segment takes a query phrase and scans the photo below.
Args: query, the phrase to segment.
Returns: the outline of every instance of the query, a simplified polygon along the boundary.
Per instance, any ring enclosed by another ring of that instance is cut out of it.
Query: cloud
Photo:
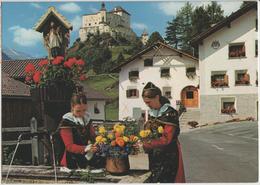
[[[185,2],[166,2],[162,3],[159,3],[159,7],[158,5],[159,10],[160,10],[165,14],[169,16],[174,16],[176,15],[178,10],[179,10],[184,6]]]
[[[61,10],[69,13],[74,13],[82,11],[81,10],[80,6],[79,6],[75,3],[67,3],[62,5],[58,8]]]
[[[159,3],[159,4],[158,8],[165,14],[169,16],[176,16],[177,12],[178,11],[184,6],[186,2],[182,2],[184,1],[180,2],[167,2]],[[226,16],[232,14],[230,13],[234,12],[239,9],[242,2],[230,1],[226,2],[222,1],[217,1],[218,4],[222,6],[221,7],[224,11],[224,15]],[[210,4],[212,3],[209,1],[200,1],[202,2],[192,1],[194,2],[190,1],[191,5],[195,8],[197,6],[206,6]]]
[[[35,46],[37,43],[42,41],[42,34],[31,29],[27,29],[19,26],[20,25],[16,25],[16,26],[11,27],[10,26],[9,31],[13,32],[14,35],[13,40],[15,43],[21,46],[27,47],[31,46]]]
[[[134,24],[133,22],[131,27],[135,29],[143,30],[146,29],[147,31],[148,27],[148,26],[142,23],[138,23],[134,22]]]
[[[80,16],[76,16],[71,20],[72,26],[73,24],[73,29],[74,31],[78,31],[81,26],[82,22],[82,20]]]
[[[30,3],[31,5],[32,6],[38,9],[39,9],[43,8],[37,3]]]

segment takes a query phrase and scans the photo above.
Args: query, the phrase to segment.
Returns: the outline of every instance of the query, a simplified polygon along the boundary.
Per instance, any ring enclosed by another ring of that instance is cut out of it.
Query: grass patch
[[[90,76],[89,76],[85,83],[88,86],[96,90],[97,91],[102,93],[108,97],[109,97],[109,100],[107,101],[106,110],[106,119],[111,120],[118,120],[118,96],[119,91],[118,86],[118,74],[100,74],[102,75]]]
[[[111,120],[118,120],[118,109],[119,111],[118,106],[118,101],[119,100],[115,101],[106,105],[106,111],[105,109],[106,115],[106,119]]]
[[[112,61],[116,60],[118,56],[120,53],[120,51],[123,55],[125,59],[131,56],[131,55],[125,53],[124,50],[125,49],[131,48],[131,46],[116,46],[112,48],[111,49],[112,57]]]

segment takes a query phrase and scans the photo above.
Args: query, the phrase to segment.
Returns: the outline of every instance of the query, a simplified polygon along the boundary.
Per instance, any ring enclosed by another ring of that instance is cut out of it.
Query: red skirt
[[[186,181],[185,182],[185,177],[184,166],[182,156],[181,146],[178,140],[177,139],[178,155],[179,153],[178,160],[178,168],[177,173],[175,179],[175,183],[185,183]]]

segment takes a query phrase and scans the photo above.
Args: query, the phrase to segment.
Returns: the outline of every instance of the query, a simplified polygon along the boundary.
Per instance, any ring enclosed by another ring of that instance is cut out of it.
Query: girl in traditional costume
[[[64,152],[60,163],[61,165],[71,169],[84,168],[88,165],[94,165],[98,163],[100,159],[98,159],[93,155],[97,150],[96,146],[89,143],[93,143],[95,139],[95,131],[93,127],[90,123],[90,116],[87,110],[87,100],[85,94],[77,94],[72,96],[71,103],[71,112],[67,113],[63,115],[62,120],[59,126],[59,132],[65,147],[65,151]]]
[[[149,113],[148,120],[145,124],[145,129],[149,129],[153,132],[157,131],[158,127],[163,128],[163,133],[162,131],[161,137],[149,140],[144,142],[143,145],[144,150],[148,153],[149,161],[149,168],[151,172],[150,176],[145,182],[152,183],[175,183],[184,183],[185,181],[184,169],[181,150],[180,144],[178,140],[178,136],[180,132],[179,123],[178,113],[170,104],[169,100],[161,95],[161,90],[152,83],[148,82],[144,88],[142,94],[143,100],[148,107],[150,108]]]

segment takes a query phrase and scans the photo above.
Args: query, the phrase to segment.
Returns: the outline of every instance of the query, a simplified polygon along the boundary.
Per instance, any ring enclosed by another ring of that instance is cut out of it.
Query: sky
[[[73,1],[53,2],[47,1],[43,2],[35,1],[20,2],[8,1],[4,1],[1,6],[2,22],[2,48],[9,48],[26,53],[31,56],[36,57],[46,57],[47,52],[43,45],[42,34],[33,30],[34,26],[40,18],[47,10],[49,6],[54,6],[59,13],[66,17],[66,18],[73,26],[73,30],[71,33],[71,37],[70,44],[72,45],[75,40],[79,37],[79,28],[81,27],[82,15],[87,14],[95,13],[101,9],[101,1]],[[131,28],[139,37],[145,29],[149,34],[157,30],[164,38],[168,20],[172,21],[178,10],[183,7],[186,1],[182,1],[177,1],[104,1],[107,11],[112,10],[115,6],[120,6],[131,14]],[[225,1],[218,1],[224,11],[224,15],[229,15],[240,8],[242,1],[234,0],[227,0]],[[190,1],[193,6],[198,6],[210,4],[210,1],[200,1]]]

